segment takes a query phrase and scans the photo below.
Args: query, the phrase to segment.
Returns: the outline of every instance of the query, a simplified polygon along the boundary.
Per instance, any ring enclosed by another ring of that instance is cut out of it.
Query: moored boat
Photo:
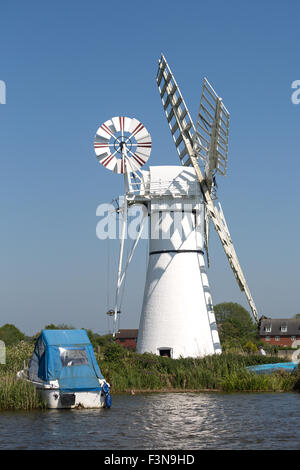
[[[279,363],[263,364],[252,366],[250,366],[246,367],[247,370],[261,374],[266,374],[278,371],[293,372],[297,370],[298,366],[298,362],[286,362],[282,363]]]
[[[27,367],[17,373],[17,378],[30,382],[36,389],[48,408],[100,408],[104,407],[111,408],[110,386],[104,378],[97,363],[92,345],[85,330],[73,330],[43,330],[37,339],[34,351]]]

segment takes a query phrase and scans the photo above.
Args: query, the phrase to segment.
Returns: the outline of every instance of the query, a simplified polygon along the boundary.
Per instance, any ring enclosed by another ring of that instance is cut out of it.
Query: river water
[[[146,450],[173,449],[191,450],[202,449],[238,449],[242,450],[255,449],[300,449],[300,393],[243,393],[239,394],[203,393],[155,393],[157,394],[113,395],[112,409],[90,410],[53,410],[22,412],[0,412],[0,449],[79,449]]]

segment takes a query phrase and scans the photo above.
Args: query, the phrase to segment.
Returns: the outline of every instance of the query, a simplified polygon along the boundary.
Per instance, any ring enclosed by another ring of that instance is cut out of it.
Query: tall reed
[[[41,399],[38,395],[34,387],[29,383],[22,380],[17,380],[12,372],[8,372],[0,376],[0,410],[7,410],[11,409],[18,410],[30,410],[38,408],[45,408],[45,405]]]
[[[133,389],[138,390],[161,390],[165,389],[184,390],[203,390],[236,391],[282,391],[293,390],[298,380],[298,373],[284,373],[278,372],[266,375],[262,375],[246,370],[247,366],[266,363],[273,363],[278,362],[278,358],[250,355],[245,355],[225,353],[221,355],[208,356],[204,358],[183,358],[175,360],[148,354],[139,355],[134,353],[117,351],[115,358],[110,354],[109,361],[105,354],[98,356],[100,367],[106,379],[111,383],[112,391],[121,392]]]
[[[283,391],[300,390],[300,372],[293,373],[279,372],[266,375],[258,374],[246,370],[247,366],[266,363],[279,362],[275,356],[262,356],[227,353],[201,358],[181,358],[176,360],[149,354],[141,355],[127,350],[121,346],[114,343],[110,343],[96,352],[96,357],[102,372],[107,381],[111,384],[111,393],[126,392],[133,390],[147,391],[164,390],[176,391],[185,390],[217,390],[225,392],[258,391]],[[23,369],[24,361],[28,362],[35,345],[21,341],[17,346],[7,348],[7,365],[0,365],[0,409],[30,410],[36,408],[43,408],[44,404],[39,397],[31,384],[15,378],[17,371]]]

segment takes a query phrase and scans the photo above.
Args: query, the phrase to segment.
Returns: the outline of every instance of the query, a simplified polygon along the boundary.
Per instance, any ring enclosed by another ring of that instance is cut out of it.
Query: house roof
[[[116,335],[116,338],[119,339],[132,339],[132,338],[136,339],[138,335],[138,329],[120,329]]]
[[[260,330],[259,332],[260,336],[300,336],[300,319],[262,319],[260,326]],[[286,331],[282,331],[282,329],[286,329]],[[271,331],[268,330],[271,329]]]

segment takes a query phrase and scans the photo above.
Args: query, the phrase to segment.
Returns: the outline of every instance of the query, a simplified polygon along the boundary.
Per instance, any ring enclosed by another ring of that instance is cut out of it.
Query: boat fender
[[[110,408],[111,406],[112,401],[110,393],[110,389],[107,383],[104,383],[102,387],[102,391],[104,392],[105,396],[105,404],[107,408]]]

